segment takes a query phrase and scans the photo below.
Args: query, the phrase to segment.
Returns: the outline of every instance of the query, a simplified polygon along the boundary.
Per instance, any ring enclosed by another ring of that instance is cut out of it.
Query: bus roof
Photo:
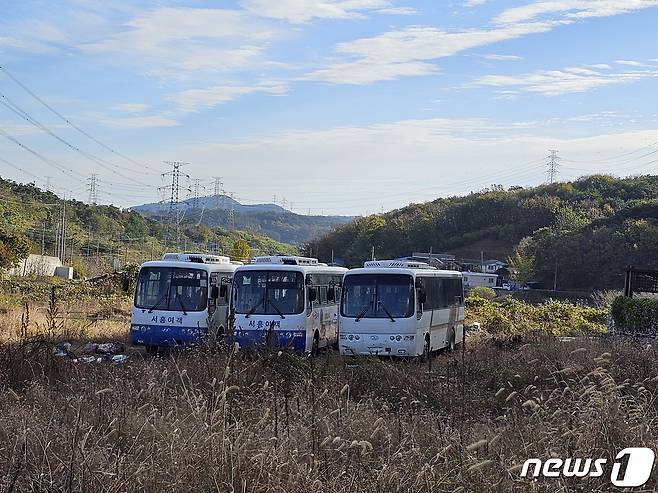
[[[283,264],[282,263],[252,263],[247,265],[239,266],[235,272],[252,271],[294,271],[306,274],[311,273],[342,274],[349,270],[343,267],[329,266],[325,264],[309,265]]]
[[[208,263],[194,262],[175,260],[158,260],[156,261],[149,261],[140,265],[140,269],[151,267],[153,268],[162,267],[166,267],[186,269],[203,270],[207,272],[234,272],[239,266],[232,263]]]
[[[406,274],[415,277],[433,277],[456,278],[462,278],[462,273],[458,271],[454,271],[433,269],[423,269],[403,267],[365,267],[363,268],[350,269],[345,275],[366,274]]]

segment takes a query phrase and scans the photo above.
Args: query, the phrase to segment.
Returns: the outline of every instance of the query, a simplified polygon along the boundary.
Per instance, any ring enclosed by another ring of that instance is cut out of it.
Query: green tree
[[[526,284],[533,277],[535,266],[535,257],[528,251],[530,250],[529,245],[530,241],[527,239],[523,239],[517,247],[512,255],[508,259],[512,274],[512,278],[522,286]]]
[[[29,255],[31,251],[31,245],[30,241],[26,236],[18,234],[13,234],[0,230],[0,268],[11,268],[15,266]]]
[[[236,239],[233,243],[229,255],[232,260],[245,261],[249,258],[251,253],[250,248],[246,240],[242,239]]]

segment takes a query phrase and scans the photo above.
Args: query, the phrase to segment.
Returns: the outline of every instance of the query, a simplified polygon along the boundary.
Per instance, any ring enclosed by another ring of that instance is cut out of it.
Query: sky
[[[183,162],[180,198],[186,197],[197,182],[200,195],[214,194],[214,177],[221,177],[223,188],[244,203],[274,202],[301,214],[356,215],[381,212],[445,196],[465,194],[495,185],[532,186],[546,182],[549,150],[557,150],[560,181],[598,172],[623,176],[658,173],[658,53],[655,30],[658,20],[658,0],[275,0],[200,1],[0,0],[0,176],[34,184],[88,202],[90,175],[96,174],[98,201],[124,207],[168,198],[170,161]]]

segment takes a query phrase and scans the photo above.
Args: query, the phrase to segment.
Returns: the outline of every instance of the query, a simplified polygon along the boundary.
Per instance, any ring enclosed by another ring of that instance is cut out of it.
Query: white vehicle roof
[[[405,260],[382,260],[378,261],[366,261],[363,268],[350,269],[345,275],[362,274],[407,274],[416,277],[431,277],[462,278],[462,273],[458,271],[443,270],[439,270],[434,267],[422,262]]]
[[[161,260],[144,262],[140,267],[140,269],[147,267],[172,267],[204,270],[208,272],[234,272],[237,268],[239,263],[232,262],[229,257],[212,255],[200,253],[165,253]]]
[[[250,264],[239,266],[236,272],[247,271],[278,270],[285,271],[295,271],[305,273],[315,273],[342,274],[348,271],[342,267],[329,266],[326,264],[318,262],[318,260],[314,258],[295,256],[264,256],[262,257],[255,257]]]

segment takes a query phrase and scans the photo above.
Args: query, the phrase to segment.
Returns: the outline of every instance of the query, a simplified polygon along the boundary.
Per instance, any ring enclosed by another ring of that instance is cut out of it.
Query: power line
[[[112,163],[107,161],[79,148],[79,147],[71,143],[54,132],[38,120],[25,111],[12,101],[5,95],[0,92],[0,103],[21,118],[25,120],[49,135],[69,148],[118,176],[131,180],[132,178],[124,175],[114,168],[123,169]],[[144,183],[139,183],[143,186],[151,186]]]
[[[36,100],[71,127],[83,135],[108,151],[125,160],[139,167],[139,169],[147,169],[157,173],[158,171],[123,154],[102,142],[87,132],[77,125],[73,123],[67,118],[46,102],[8,71],[6,67],[0,65],[0,70],[4,71],[5,75],[8,77],[29,94]],[[128,168],[123,168],[124,170],[133,171],[135,170]],[[118,168],[122,168],[119,165],[113,165]]]
[[[50,166],[57,168],[60,171],[71,178],[81,183],[86,183],[79,176],[75,176],[75,172],[71,169],[51,159],[45,157],[36,151],[27,146],[5,132],[4,130],[0,129],[0,134],[4,137],[35,156]]]

